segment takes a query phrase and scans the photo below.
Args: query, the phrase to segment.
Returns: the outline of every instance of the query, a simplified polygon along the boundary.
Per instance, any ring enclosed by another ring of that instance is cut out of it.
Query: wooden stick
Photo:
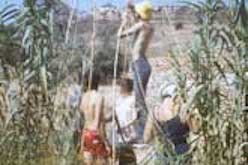
[[[88,90],[90,90],[92,83],[92,78],[94,67],[95,50],[95,46],[96,30],[96,2],[97,1],[93,0],[93,22],[92,31],[93,29],[92,34],[92,38],[91,43],[92,41],[91,50],[91,64],[89,77],[88,84]]]

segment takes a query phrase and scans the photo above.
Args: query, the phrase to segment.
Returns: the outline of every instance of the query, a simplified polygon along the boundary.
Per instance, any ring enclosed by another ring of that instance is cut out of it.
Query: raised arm
[[[126,8],[122,16],[122,20],[121,25],[119,29],[118,36],[129,26],[130,28],[130,25],[134,24],[134,23],[137,19],[137,18],[134,5],[133,4],[132,0],[127,0],[127,3]]]
[[[133,34],[137,32],[143,28],[143,24],[144,23],[141,22],[137,23],[128,29],[123,31],[123,32],[121,31],[117,34],[119,35],[117,36],[121,38],[126,37]]]
[[[127,0],[127,3],[125,11],[122,18],[122,22],[126,22],[126,23],[130,21],[131,20],[136,20],[137,18],[135,10],[135,7],[132,1],[133,0]]]

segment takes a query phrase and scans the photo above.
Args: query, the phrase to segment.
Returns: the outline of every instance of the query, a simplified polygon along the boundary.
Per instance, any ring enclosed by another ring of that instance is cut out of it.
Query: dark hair
[[[128,78],[122,78],[120,82],[120,86],[122,90],[124,90],[128,92],[132,92],[133,88],[133,83],[132,79]]]
[[[93,71],[91,79],[90,90],[97,90],[99,85],[100,79],[100,77],[98,73],[94,72]],[[87,90],[89,86],[90,80],[90,71],[88,71],[84,76],[84,89],[85,89]]]

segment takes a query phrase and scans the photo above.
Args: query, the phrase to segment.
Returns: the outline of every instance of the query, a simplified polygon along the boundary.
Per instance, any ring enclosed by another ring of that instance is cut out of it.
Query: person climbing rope
[[[132,35],[134,36],[132,47],[132,59],[133,57],[132,66],[133,78],[135,97],[135,101],[136,107],[143,110],[146,109],[145,99],[145,95],[149,79],[151,72],[151,67],[148,61],[146,56],[146,52],[151,40],[153,32],[153,28],[149,21],[150,21],[152,14],[152,6],[147,0],[135,6],[133,5],[131,0],[128,0],[127,9],[125,13],[123,18],[121,27],[118,33],[118,37],[123,38]],[[127,29],[124,29],[130,20],[135,22],[134,25]]]
[[[91,85],[89,85],[90,88],[82,97],[79,109],[80,113],[84,116],[84,127],[82,132],[80,153],[83,155],[85,163],[88,165],[95,165],[97,161],[101,161],[103,165],[108,165],[108,158],[110,154],[110,151],[108,143],[106,139],[105,124],[105,122],[103,118],[104,114],[104,97],[98,92],[99,76],[95,73],[93,73],[92,76]],[[87,81],[88,83],[88,75],[87,73],[85,77],[86,83],[85,87],[86,86],[88,86]]]

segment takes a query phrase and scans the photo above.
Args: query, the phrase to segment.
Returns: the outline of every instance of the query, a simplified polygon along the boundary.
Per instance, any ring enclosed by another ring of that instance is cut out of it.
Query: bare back
[[[102,105],[103,100],[103,96],[100,95],[97,91],[93,90],[85,93],[81,101],[80,110],[80,112],[84,114],[85,118],[85,121],[84,128],[90,128],[93,126],[98,125],[97,123],[101,122],[101,119],[97,117],[101,117],[99,115],[99,113],[102,113],[103,105]]]
[[[173,99],[174,98],[166,98],[163,102],[159,108],[155,109],[155,111],[150,113],[154,113],[153,114],[149,114],[148,117],[145,128],[144,133],[144,142],[147,143],[151,142],[151,141],[154,137],[158,136],[158,132],[155,126],[153,119],[154,116],[156,120],[160,122],[165,122],[170,120],[177,116],[179,108],[175,103]]]
[[[175,104],[173,99],[171,98],[166,98],[163,102],[161,106],[156,110],[155,111],[155,117],[160,121],[166,121],[170,120],[175,117],[178,113],[177,111],[178,109]]]

